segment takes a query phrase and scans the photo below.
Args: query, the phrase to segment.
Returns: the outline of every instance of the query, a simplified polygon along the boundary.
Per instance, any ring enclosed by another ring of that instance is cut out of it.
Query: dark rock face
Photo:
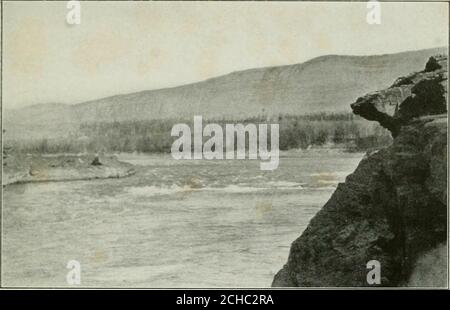
[[[351,104],[354,113],[363,117],[369,120],[376,120],[384,127],[390,130],[395,138],[398,133],[400,127],[407,123],[413,118],[421,116],[439,114],[447,112],[446,98],[447,72],[447,56],[439,55],[440,56],[431,57],[427,63],[425,70],[413,73],[405,77],[398,78],[391,87],[387,89],[368,94],[357,99],[355,103]]]
[[[430,59],[424,71],[412,74],[396,81],[392,87],[360,98],[352,106],[355,112],[371,120],[376,120],[392,131],[394,138],[393,145],[365,156],[353,174],[347,177],[345,183],[339,184],[331,198],[312,220],[301,236],[293,242],[287,264],[275,276],[272,286],[370,286],[366,279],[368,271],[366,264],[373,259],[381,263],[381,286],[407,286],[418,259],[442,244],[446,247],[447,233],[447,125],[446,102],[446,56],[438,56]],[[435,273],[446,279],[447,275],[445,269]],[[436,281],[442,283],[441,278]]]

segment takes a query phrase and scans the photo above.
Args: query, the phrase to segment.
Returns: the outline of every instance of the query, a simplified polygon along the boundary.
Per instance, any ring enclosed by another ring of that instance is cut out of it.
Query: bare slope
[[[5,127],[10,134],[21,136],[33,134],[46,135],[54,135],[77,127],[81,122],[101,121],[145,120],[167,118],[190,118],[194,115],[201,115],[205,117],[226,117],[236,119],[263,114],[273,115],[284,114],[304,114],[316,112],[350,111],[348,103],[360,94],[387,87],[395,78],[420,69],[424,62],[432,55],[444,52],[443,48],[431,49],[376,56],[322,56],[300,64],[247,70],[232,73],[200,82],[167,89],[153,90],[109,97],[73,105],[53,104],[43,104],[5,112]]]

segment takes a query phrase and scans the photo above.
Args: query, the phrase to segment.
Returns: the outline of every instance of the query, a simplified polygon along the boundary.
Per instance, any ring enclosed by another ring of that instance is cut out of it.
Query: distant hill
[[[27,136],[34,134],[51,136],[75,128],[82,122],[103,121],[145,120],[172,118],[191,118],[194,114],[209,118],[223,118],[237,119],[264,114],[270,115],[287,114],[305,114],[319,112],[351,112],[349,104],[362,94],[384,88],[392,84],[397,77],[422,69],[427,59],[432,55],[447,52],[445,48],[431,49],[373,56],[345,56],[331,55],[318,57],[303,63],[283,66],[261,68],[235,72],[196,83],[171,88],[144,91],[99,99],[72,105],[56,104],[42,104],[6,111],[4,117],[7,136]]]

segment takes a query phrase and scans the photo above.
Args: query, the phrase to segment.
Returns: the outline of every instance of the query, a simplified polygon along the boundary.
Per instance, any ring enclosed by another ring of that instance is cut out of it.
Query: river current
[[[303,231],[310,220],[330,197],[338,183],[355,169],[364,154],[312,150],[282,152],[278,169],[271,171],[261,171],[257,160],[236,160],[208,161],[204,160],[176,161],[168,155],[142,155],[122,154],[118,158],[136,165],[137,173],[130,177],[117,179],[8,185],[4,190],[2,250],[2,283],[7,286],[27,286],[50,287],[66,286],[67,262],[74,259],[80,263],[81,287],[148,287],[161,288],[184,287],[196,288],[209,287],[269,287],[275,274],[287,260],[290,245]]]

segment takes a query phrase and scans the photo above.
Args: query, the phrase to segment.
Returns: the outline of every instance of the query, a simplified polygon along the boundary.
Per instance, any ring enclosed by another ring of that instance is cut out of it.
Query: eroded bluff
[[[386,148],[367,154],[355,171],[340,184],[329,200],[313,219],[300,237],[292,243],[287,263],[275,276],[272,286],[308,287],[313,286],[374,286],[367,282],[367,263],[372,260],[379,260],[381,268],[381,286],[446,286],[447,274],[447,112],[447,56],[439,55],[429,59],[424,70],[398,79],[390,88],[363,96],[351,105],[354,113],[371,120],[377,121],[393,133],[393,144]]]

